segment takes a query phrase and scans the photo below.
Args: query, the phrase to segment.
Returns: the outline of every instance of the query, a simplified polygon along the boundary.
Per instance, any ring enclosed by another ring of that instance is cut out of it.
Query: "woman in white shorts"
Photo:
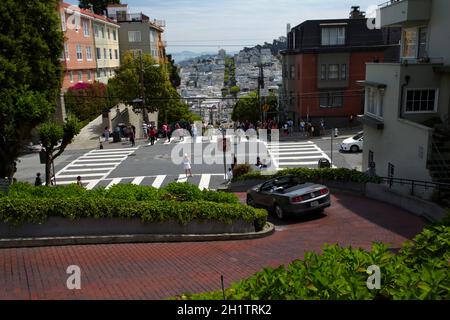
[[[188,173],[190,178],[191,176],[192,178],[191,165],[189,158],[187,154],[185,154],[184,157],[183,162],[183,166],[185,171],[186,177],[188,177]]]

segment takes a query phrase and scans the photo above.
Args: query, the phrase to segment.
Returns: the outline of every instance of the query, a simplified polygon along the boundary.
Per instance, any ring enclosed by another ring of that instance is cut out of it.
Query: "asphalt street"
[[[151,147],[148,142],[138,141],[136,147],[131,147],[129,142],[114,143],[105,144],[104,150],[68,150],[55,161],[55,168],[57,184],[67,184],[76,182],[76,176],[81,176],[83,182],[88,188],[101,187],[108,187],[120,183],[133,183],[139,185],[151,185],[157,187],[161,187],[171,182],[189,182],[202,188],[213,189],[219,189],[226,185],[224,174],[223,156],[220,139],[215,137],[211,141],[204,137],[203,143],[199,140],[194,143],[188,140],[180,141],[173,139],[170,143],[160,140]],[[232,154],[236,154],[239,163],[255,164],[257,156],[268,165],[269,170],[298,167],[316,168],[318,160],[324,158],[332,160],[334,166],[361,170],[362,154],[341,153],[338,148],[345,137],[334,139],[331,145],[331,138],[300,139],[296,141],[283,141],[278,144],[267,143],[257,140],[229,144],[229,149],[226,155],[226,169],[230,168],[232,161]],[[30,154],[21,157],[16,178],[20,181],[33,182],[37,171],[44,173],[44,165],[39,164],[39,154]],[[193,177],[186,179],[182,163],[184,154],[188,154],[191,160]]]

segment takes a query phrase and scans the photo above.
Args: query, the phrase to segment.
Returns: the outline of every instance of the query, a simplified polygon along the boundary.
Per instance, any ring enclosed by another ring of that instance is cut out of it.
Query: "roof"
[[[118,27],[120,25],[113,20],[108,18],[108,17],[100,15],[94,13],[89,10],[79,8],[78,6],[74,5],[64,2],[62,2],[62,7],[67,9],[69,8],[75,11],[79,12],[84,15],[96,19],[101,20],[108,23],[115,25]]]

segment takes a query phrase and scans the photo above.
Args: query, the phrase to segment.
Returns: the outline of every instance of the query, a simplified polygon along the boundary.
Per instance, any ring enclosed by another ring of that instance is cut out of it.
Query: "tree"
[[[142,97],[141,74],[141,66],[142,66],[144,83],[143,88],[145,99],[145,109],[150,112],[159,111],[159,116],[162,121],[178,121],[183,118],[186,120],[193,118],[189,110],[188,106],[180,101],[180,96],[170,82],[169,75],[164,66],[156,66],[156,62],[151,56],[146,54],[142,55],[142,65],[140,58],[135,58],[130,52],[124,56],[124,62],[116,72],[115,78],[110,79],[108,86],[111,88],[111,93],[119,98],[122,102],[130,104],[135,100]]]
[[[260,113],[258,100],[256,92],[250,92],[249,95],[241,97],[237,102],[233,109],[232,116],[232,121],[238,121],[242,122],[247,120],[255,124],[260,118]]]
[[[117,100],[110,91],[110,87],[100,82],[88,83],[79,83],[69,88],[65,95],[65,104],[67,111],[77,117],[81,121],[91,121],[98,117],[105,109],[109,109],[113,106],[117,104]]]
[[[94,11],[94,13],[101,15],[103,15],[104,11],[106,11],[108,4],[120,4],[120,0],[79,0],[79,7],[83,9],[89,9],[92,4]]]
[[[179,73],[179,71],[176,65],[175,66],[175,62],[172,58],[172,55],[167,55],[167,58],[169,62],[168,66],[170,81],[172,85],[174,88],[178,88],[179,87],[181,83],[181,79]]]
[[[236,98],[238,93],[240,92],[240,88],[237,86],[232,86],[230,89],[230,94],[234,97]]]
[[[61,23],[57,10],[57,0],[25,0],[21,1],[3,0],[0,4],[0,161],[0,178],[7,177],[12,180],[14,173],[15,163],[25,142],[29,139],[33,128],[46,121],[54,113],[56,105],[56,99],[60,89],[62,73],[60,58],[63,47],[63,35],[61,29]]]
[[[76,117],[69,117],[63,125],[52,122],[45,123],[40,126],[38,132],[42,145],[45,150],[45,174],[46,184],[50,186],[51,180],[51,168],[53,161],[63,153],[68,144],[70,144],[75,136],[81,131],[81,124]]]

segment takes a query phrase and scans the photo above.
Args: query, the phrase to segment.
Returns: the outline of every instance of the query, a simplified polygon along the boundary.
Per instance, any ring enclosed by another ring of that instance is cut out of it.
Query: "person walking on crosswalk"
[[[184,157],[183,162],[184,171],[185,169],[186,178],[191,177],[193,177],[191,169],[191,164],[190,160],[187,153],[186,155],[185,153]],[[189,173],[189,177],[188,175]]]

